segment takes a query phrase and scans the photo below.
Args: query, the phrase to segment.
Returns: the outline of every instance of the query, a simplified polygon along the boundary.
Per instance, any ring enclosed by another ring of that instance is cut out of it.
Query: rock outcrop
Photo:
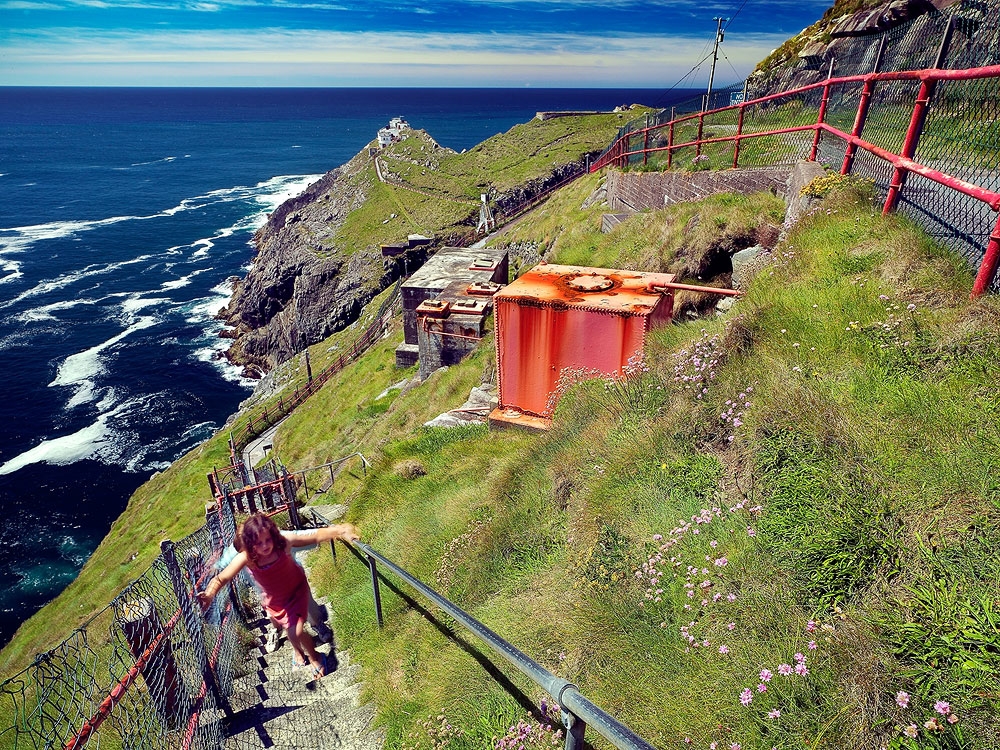
[[[877,65],[880,70],[899,70],[931,66],[943,33],[933,23],[940,10],[955,15],[956,46],[972,43],[972,35],[980,29],[979,0],[839,0],[821,19],[787,41],[759,65],[747,83],[749,96],[760,96],[811,84],[825,79],[832,68],[834,75],[849,75],[871,73]],[[903,38],[893,39],[880,62],[879,41],[882,34],[913,21]],[[995,34],[989,38],[976,39],[976,44],[986,47],[996,44]],[[989,64],[971,60],[968,64]]]
[[[396,280],[404,263],[385,263],[378,243],[360,248],[357,239],[339,235],[349,213],[364,206],[379,178],[368,147],[346,164],[326,174],[300,194],[279,206],[253,238],[258,253],[246,278],[235,281],[232,299],[219,315],[230,327],[221,334],[234,340],[226,355],[231,362],[242,366],[248,377],[260,377],[295,354],[337,332],[357,319],[366,303]],[[554,166],[547,174],[491,196],[500,215],[512,213],[552,187],[584,171],[585,157],[576,162]],[[422,160],[418,166],[433,169],[444,152],[424,131],[409,131],[421,144],[404,145],[398,153],[382,152],[387,174],[382,177],[424,196],[429,191],[407,185],[403,176],[396,174],[411,151]],[[444,245],[465,246],[474,241],[476,204],[450,196],[444,199],[472,204],[467,218],[452,226],[431,228],[436,241],[411,258],[409,270],[436,248]]]
[[[373,184],[367,149],[341,167],[329,172],[299,195],[280,205],[253,238],[258,251],[251,269],[245,278],[236,282],[231,302],[219,315],[233,328],[224,334],[235,339],[226,357],[243,366],[248,376],[259,376],[310,344],[318,342],[356,320],[364,304],[395,280],[398,273],[384,268],[378,246],[348,254],[338,249],[334,236],[349,213],[363,204]]]

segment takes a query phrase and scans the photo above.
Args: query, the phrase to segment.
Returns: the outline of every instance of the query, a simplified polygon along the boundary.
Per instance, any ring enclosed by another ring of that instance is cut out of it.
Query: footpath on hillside
[[[326,748],[345,748],[349,750],[382,750],[384,733],[370,729],[377,710],[370,704],[361,705],[360,665],[354,664],[348,652],[336,652],[335,641],[328,645],[317,645],[317,650],[322,654],[336,653],[339,664],[335,671],[318,679],[312,677],[311,668],[294,666],[291,645],[282,637],[278,650],[268,653],[266,649],[267,622],[262,619],[253,630],[257,640],[249,652],[243,675],[234,681],[234,690],[230,700],[234,716],[229,719],[223,747],[227,750],[246,750],[263,747],[281,750],[308,750]],[[264,456],[276,429],[277,424],[243,449],[242,460],[250,467]],[[312,506],[320,515],[331,520],[343,514],[344,506]],[[317,596],[317,603],[326,604],[326,600]]]
[[[310,667],[293,667],[291,648],[285,639],[276,651],[268,654],[263,646],[265,629],[261,626],[253,631],[259,634],[258,644],[250,651],[245,674],[236,680],[230,701],[234,714],[229,720],[223,747],[229,750],[246,750],[263,747],[281,750],[308,750],[326,748],[347,748],[351,750],[381,750],[384,739],[383,733],[370,729],[375,713],[374,706],[360,704],[360,666],[352,662],[347,652],[338,652],[339,666],[336,671],[319,679],[312,678]],[[325,654],[333,646],[322,646],[317,649]]]

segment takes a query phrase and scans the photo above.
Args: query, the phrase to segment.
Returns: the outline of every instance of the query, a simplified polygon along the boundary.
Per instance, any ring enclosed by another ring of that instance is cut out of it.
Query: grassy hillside
[[[61,595],[26,622],[0,654],[0,675],[8,676],[28,663],[35,654],[53,647],[98,610],[107,605],[122,588],[148,566],[158,554],[161,539],[178,539],[202,525],[204,504],[211,500],[205,474],[230,463],[226,440],[233,425],[228,425],[216,436],[178,460],[166,472],[156,474],[133,495],[126,509],[73,583]],[[463,155],[437,148],[434,156],[448,166],[441,169],[460,185],[457,195],[478,195],[478,185],[492,175],[502,189],[547,174],[552,166],[578,159],[582,154],[607,144],[625,115],[609,114],[524,123],[495,136]],[[371,162],[354,171],[351,179],[370,184],[370,195],[328,239],[316,242],[353,252],[380,242],[398,241],[413,231],[432,235],[466,219],[473,207],[447,196],[435,199],[404,188],[378,183]],[[352,413],[338,408],[335,421],[319,420],[327,438],[308,431],[298,436],[304,445],[285,462],[293,469],[316,465],[361,449],[353,440],[364,432],[364,418],[352,423]],[[309,349],[313,371],[318,373],[350,346],[389,292],[384,292],[372,301],[357,323]],[[275,375],[285,397],[307,378],[303,357],[285,363]],[[384,155],[391,164],[424,146],[430,154],[429,137],[420,131],[412,131],[406,139],[390,147]],[[316,422],[316,414],[324,414],[322,394],[288,421],[288,427]],[[382,389],[403,375],[394,371],[392,356],[386,356],[377,377],[363,376],[367,385],[381,384]],[[356,384],[365,363],[344,373],[336,382]],[[347,471],[334,489],[334,495],[349,491],[352,474]],[[402,340],[401,327],[394,342],[389,340],[380,350],[384,355]],[[258,400],[254,407],[278,401],[278,393]],[[334,425],[344,429],[338,438],[332,429]],[[359,388],[358,399],[367,392]]]
[[[344,472],[321,499],[346,501],[363,537],[662,748],[699,747],[1000,748],[1000,635],[1000,490],[994,458],[1000,434],[995,382],[1000,374],[1000,307],[994,297],[969,302],[970,273],[902,219],[875,214],[862,187],[839,186],[778,247],[777,259],[727,315],[680,322],[651,334],[644,368],[617,382],[586,381],[566,390],[549,433],[491,432],[484,428],[426,429],[423,421],[464,401],[469,389],[495,372],[490,340],[465,362],[406,392],[386,388],[413,373],[394,370],[391,336],[332,381],[278,431],[274,449],[293,470],[361,450],[373,466]],[[345,554],[316,557],[313,586],[332,597],[339,643],[363,666],[367,697],[376,702],[392,748],[491,748],[516,723],[539,739],[519,742],[528,748],[552,742],[540,724],[539,693],[490,657],[439,614],[427,613],[383,586],[386,627],[377,630],[366,566]],[[549,260],[620,267],[669,268],[727,233],[778,219],[774,196],[728,196],[636,215],[606,236],[598,232],[601,207],[579,208],[598,180],[590,176],[566,189],[511,232],[512,239],[542,245]],[[70,592],[26,625],[3,654],[4,673],[58,636],[54,622],[71,624],[77,603],[104,604],[143,557],[153,553],[159,540],[198,526],[208,467],[226,462],[219,436],[144,486]],[[312,348],[313,363],[336,354],[337,340]],[[510,697],[494,676],[521,693]]]
[[[842,187],[792,233],[772,265],[727,317],[694,321],[660,330],[650,340],[646,370],[618,383],[582,382],[562,400],[550,434],[419,428],[431,402],[459,404],[466,388],[492,370],[490,349],[388,404],[366,433],[375,465],[352,498],[350,516],[362,526],[365,538],[662,747],[709,747],[922,747],[1000,747],[997,724],[1000,651],[997,632],[999,491],[991,449],[997,444],[998,307],[995,299],[968,302],[969,273],[902,220],[875,215],[866,199]],[[387,627],[377,631],[364,566],[342,556],[337,566],[324,560],[315,580],[335,593],[339,637],[364,665],[368,695],[377,701],[393,747],[488,747],[518,721],[535,721],[525,708],[542,697],[515,675],[507,678],[524,692],[520,702],[498,687],[469,638],[452,639],[446,617],[429,623],[422,612],[383,588]],[[691,206],[639,215],[605,238],[597,230],[598,209],[579,212],[584,186],[576,186],[567,231],[559,231],[558,200],[532,222],[552,244],[551,260],[635,266]],[[725,199],[757,213],[771,212],[768,196]],[[533,231],[527,221],[516,230],[522,240]]]
[[[481,193],[498,194],[550,174],[554,168],[580,160],[585,154],[602,150],[625,120],[639,116],[647,110],[639,107],[627,113],[610,113],[528,121],[460,153],[438,146],[429,134],[420,130],[406,130],[402,139],[379,151],[379,159],[389,183],[379,183],[373,161],[367,161],[350,176],[343,188],[349,192],[355,189],[367,195],[363,204],[351,212],[339,226],[316,242],[325,252],[336,252],[348,255],[383,244],[397,242],[414,233],[432,236],[466,236],[471,240]]]

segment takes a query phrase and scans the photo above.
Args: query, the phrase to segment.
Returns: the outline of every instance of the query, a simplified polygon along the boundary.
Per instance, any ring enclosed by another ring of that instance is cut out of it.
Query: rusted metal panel
[[[539,265],[519,278],[494,297],[497,331],[496,337],[500,409],[515,409],[535,416],[549,416],[551,412],[550,394],[555,391],[564,370],[584,369],[608,375],[621,374],[629,359],[642,352],[647,331],[671,320],[672,298],[668,286],[675,279],[672,274],[647,273],[576,266]],[[663,294],[655,288],[668,290]]]

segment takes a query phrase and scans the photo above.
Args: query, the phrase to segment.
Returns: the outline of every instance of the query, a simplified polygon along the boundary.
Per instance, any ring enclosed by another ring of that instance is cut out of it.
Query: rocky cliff
[[[983,0],[837,0],[821,19],[784,43],[759,64],[748,81],[748,93],[752,97],[803,86],[825,79],[832,70],[833,76],[871,73],[877,68],[882,71],[932,67],[944,35],[947,17],[955,16],[943,67],[970,67],[995,63],[997,40],[995,11]],[[883,35],[887,41],[880,51]]]
[[[219,314],[230,327],[221,334],[235,340],[225,356],[244,367],[245,374],[255,378],[308,346],[320,341],[355,321],[364,305],[399,276],[395,267],[384,268],[379,244],[347,251],[337,234],[349,214],[364,204],[376,180],[367,148],[346,164],[329,172],[302,193],[279,206],[253,238],[258,252],[246,277],[235,282],[231,303]]]
[[[437,186],[427,173],[434,174],[440,159],[456,153],[437,145],[425,131],[409,130],[401,145],[378,152],[383,178],[393,185],[394,193],[388,199],[368,147],[344,165],[332,171],[275,210],[254,237],[257,254],[246,278],[234,281],[234,292],[228,306],[219,313],[228,326],[221,335],[235,340],[225,355],[251,377],[259,377],[306,347],[316,343],[355,321],[366,303],[398,278],[402,262],[383,263],[381,243],[406,241],[407,232],[413,232],[415,205],[430,198],[449,209],[421,214],[420,231],[435,238],[433,245],[419,248],[422,256],[443,245],[465,246],[474,240],[478,203],[454,192],[446,175]],[[486,187],[499,215],[508,215],[558,183],[582,171],[586,156],[576,153],[570,163],[551,163],[541,172],[499,193]],[[351,214],[359,209],[364,219],[345,227]],[[411,268],[423,258],[409,258]],[[489,183],[489,174],[477,178]]]

